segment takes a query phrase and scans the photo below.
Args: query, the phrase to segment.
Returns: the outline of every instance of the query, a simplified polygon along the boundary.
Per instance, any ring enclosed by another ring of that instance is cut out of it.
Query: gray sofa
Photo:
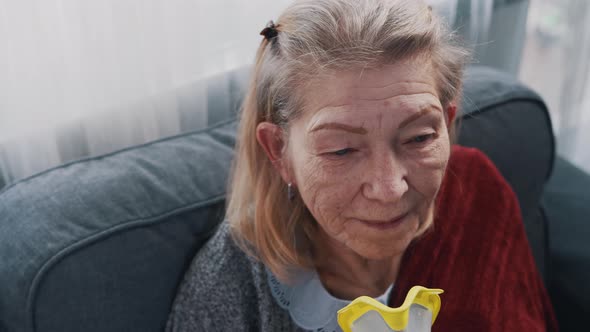
[[[214,231],[223,216],[226,182],[235,142],[236,114],[248,76],[248,69],[243,69],[212,78],[209,82],[217,97],[208,101],[209,118],[222,122],[203,130],[168,138],[101,156],[72,162],[9,185],[0,192],[0,331],[36,332],[105,331],[162,331],[178,284],[192,257]],[[555,155],[552,128],[545,105],[540,97],[508,76],[487,68],[474,67],[469,69],[465,85],[462,120],[459,140],[461,144],[478,147],[490,156],[517,193],[530,243],[539,269],[550,291],[563,330],[572,330],[577,326],[588,327],[590,287],[585,281],[590,280],[590,177]],[[193,101],[189,85],[181,93]]]

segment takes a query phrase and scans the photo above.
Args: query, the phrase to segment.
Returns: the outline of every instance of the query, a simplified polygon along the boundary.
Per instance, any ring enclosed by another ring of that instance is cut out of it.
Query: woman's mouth
[[[387,230],[395,228],[401,224],[407,217],[409,213],[405,213],[405,214],[390,220],[378,221],[371,221],[359,220],[361,223],[369,227],[379,230]]]

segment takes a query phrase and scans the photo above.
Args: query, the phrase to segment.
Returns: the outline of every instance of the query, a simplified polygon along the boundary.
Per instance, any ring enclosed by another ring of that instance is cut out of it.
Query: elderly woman
[[[339,331],[336,312],[361,295],[370,296],[392,307],[400,305],[412,285],[445,289],[441,310],[433,329],[443,331],[534,331],[557,330],[553,312],[527,243],[515,194],[487,157],[477,150],[452,145],[463,71],[468,55],[429,7],[417,0],[303,0],[294,2],[277,21],[264,28],[251,83],[242,111],[233,173],[230,184],[226,219],[215,235],[197,254],[180,288],[168,324],[167,331]]]

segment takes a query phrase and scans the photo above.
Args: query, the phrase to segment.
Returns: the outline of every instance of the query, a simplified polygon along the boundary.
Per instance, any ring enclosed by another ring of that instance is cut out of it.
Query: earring
[[[294,189],[292,185],[292,183],[288,183],[288,191],[287,189],[288,199],[291,201],[293,201],[295,197],[295,194]]]

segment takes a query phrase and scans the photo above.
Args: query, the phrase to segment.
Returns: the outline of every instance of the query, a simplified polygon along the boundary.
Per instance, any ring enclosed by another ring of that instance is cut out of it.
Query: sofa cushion
[[[192,256],[213,231],[223,214],[225,186],[228,166],[231,162],[236,122],[229,122],[204,131],[167,139],[103,156],[71,163],[34,176],[10,186],[0,194],[0,326],[7,331],[158,331],[162,329],[179,280]]]
[[[0,193],[0,330],[29,332],[62,331],[160,331],[164,326],[178,283],[191,258],[223,217],[224,197],[235,137],[236,121],[230,120],[205,130],[169,138],[102,156],[69,163],[12,184]],[[541,189],[551,167],[553,148],[551,130],[546,111],[539,97],[507,76],[485,68],[471,68],[465,86],[464,114],[460,137],[460,143],[481,148],[491,157],[514,188],[519,198],[533,247],[542,248],[534,254],[540,262],[545,255],[543,245],[537,246],[539,226],[527,218],[536,214]],[[194,103],[196,113],[206,106],[211,113],[208,119],[219,119],[220,105],[233,106],[221,97],[202,102],[187,89],[182,104],[188,113]],[[245,82],[247,71],[230,73],[231,82]],[[221,84],[220,88],[241,89],[232,84]],[[235,112],[221,108],[228,117]],[[242,98],[234,92],[232,101]]]

